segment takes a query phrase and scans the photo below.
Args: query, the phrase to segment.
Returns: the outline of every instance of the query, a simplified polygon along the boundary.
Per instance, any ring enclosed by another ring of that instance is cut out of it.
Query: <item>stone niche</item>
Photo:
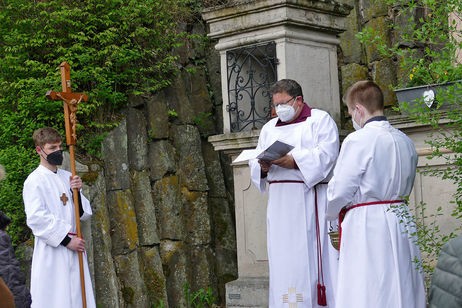
[[[228,112],[232,109],[236,97],[233,86],[235,81],[229,73],[230,63],[230,53],[240,49],[252,50],[252,46],[274,43],[275,49],[274,60],[276,80],[290,78],[299,82],[304,92],[304,100],[312,107],[326,110],[340,125],[340,107],[337,56],[338,36],[345,28],[345,17],[349,14],[351,7],[332,1],[258,0],[256,1],[239,1],[232,4],[207,9],[201,13],[209,28],[209,37],[218,41],[214,47],[220,52],[221,62],[221,76],[223,100],[223,134],[208,137],[216,151],[222,151],[234,158],[242,149],[253,148],[257,145],[260,126],[256,125],[236,130],[235,118]],[[268,266],[266,242],[266,211],[267,195],[261,195],[251,183],[248,164],[233,164],[235,199],[236,231],[239,279],[226,285],[226,307],[268,307]],[[240,103],[249,109],[262,110],[271,104],[270,96],[261,94],[264,98],[241,97]],[[257,71],[241,69],[241,74],[253,74]],[[271,111],[266,109],[268,119]],[[266,91],[271,86],[265,83]]]

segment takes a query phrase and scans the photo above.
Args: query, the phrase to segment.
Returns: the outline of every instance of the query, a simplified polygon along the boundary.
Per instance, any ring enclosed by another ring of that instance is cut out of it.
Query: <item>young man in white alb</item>
[[[31,284],[32,308],[82,308],[82,302],[78,252],[85,252],[85,240],[76,236],[74,206],[72,195],[73,188],[79,191],[82,187],[82,180],[77,176],[72,177],[70,172],[57,168],[63,161],[62,148],[62,138],[58,131],[49,127],[45,127],[34,132],[33,137],[36,151],[40,158],[40,165],[29,175],[24,184],[23,196],[27,220],[27,224],[34,234],[34,249],[31,273]],[[83,254],[85,280],[86,300],[88,308],[96,307],[87,263],[86,254]],[[79,211],[81,220],[88,219],[92,213],[89,201],[79,192]]]
[[[328,198],[327,219],[342,218],[339,262],[336,299],[336,308],[425,308],[425,294],[423,277],[415,261],[420,259],[420,253],[412,236],[414,229],[407,206],[406,200],[412,189],[416,172],[417,154],[413,143],[405,134],[391,126],[384,115],[383,108],[383,95],[381,89],[371,81],[360,81],[348,89],[344,99],[356,130],[344,139],[334,171],[334,176],[329,182],[327,194]]]

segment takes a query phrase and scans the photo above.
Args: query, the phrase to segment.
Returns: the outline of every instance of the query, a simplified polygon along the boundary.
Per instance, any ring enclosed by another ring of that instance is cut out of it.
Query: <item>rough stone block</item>
[[[136,109],[132,108],[128,108],[127,113],[127,135],[128,157],[129,164],[132,169],[139,171],[147,169],[148,161],[147,135],[146,128],[146,121],[143,113]]]
[[[353,9],[350,14],[346,19],[346,31],[340,34],[340,47],[342,51],[344,63],[359,63],[362,58],[362,47],[360,42],[358,38],[356,38],[356,34],[359,30],[358,25],[358,17],[355,9]]]
[[[114,256],[114,260],[116,267],[118,276],[120,280],[122,296],[126,307],[134,307],[147,308],[151,307],[142,276],[140,270],[137,251],[135,250],[128,254]]]
[[[143,273],[144,281],[149,298],[151,303],[154,303],[156,308],[162,300],[164,307],[168,308],[168,303],[166,287],[166,280],[163,272],[162,263],[160,256],[158,247],[142,247],[140,250],[141,261],[140,264],[141,272]]]
[[[372,63],[372,75],[373,79],[382,90],[384,95],[384,106],[391,106],[396,104],[396,96],[391,87],[392,85],[396,85],[396,80],[395,65],[391,59],[386,59]]]
[[[179,168],[177,173],[180,178],[181,185],[186,186],[189,190],[198,191],[204,191],[208,190],[207,181],[205,173],[205,164],[202,156],[201,141],[197,127],[189,125],[175,125],[173,128],[172,136],[174,140],[174,145],[180,155],[178,164]]]
[[[210,196],[208,201],[212,219],[213,240],[215,253],[216,271],[216,275],[218,284],[218,292],[221,299],[225,300],[225,283],[237,279],[238,275],[237,263],[236,236],[233,215],[230,209],[227,199],[223,198],[210,198]]]
[[[107,197],[107,205],[109,212],[111,230],[110,230],[112,241],[112,255],[118,255],[132,251],[139,245],[136,216],[134,206],[134,202],[132,194],[130,190],[119,190],[117,191],[109,191]]]
[[[355,63],[351,64],[345,65],[341,67],[341,77],[342,83],[341,81],[342,89],[342,96],[345,94],[348,88],[358,81],[367,79],[368,69],[367,67]]]
[[[182,190],[182,198],[185,210],[186,229],[187,235],[186,242],[192,245],[201,245],[210,244],[211,238],[210,217],[208,211],[207,193],[203,192],[192,192],[183,187]]]
[[[130,183],[127,148],[127,134],[126,119],[123,119],[116,128],[111,131],[102,142],[102,156],[105,163],[105,172],[107,190],[126,189],[130,188]]]
[[[183,36],[179,41],[182,45],[173,51],[173,54],[178,56],[178,60],[183,66],[195,59],[204,57],[205,50],[204,49],[203,38],[197,37]],[[205,29],[205,25],[202,23],[197,23],[197,22],[192,25],[192,29],[189,29],[191,24],[182,23],[177,26],[177,31],[182,32],[188,32],[194,35],[205,36],[206,34]]]
[[[179,39],[180,46],[175,48],[172,53],[173,53],[173,55],[178,57],[178,62],[182,64],[182,65],[186,65],[190,60],[191,59],[193,59],[195,55],[191,40],[190,40],[185,36]],[[189,26],[185,23],[179,23],[176,30],[179,33],[183,32],[187,32],[187,26]]]
[[[164,90],[165,93],[168,98],[167,104],[169,110],[174,110],[178,114],[177,119],[180,123],[184,123],[193,124],[193,118],[195,113],[194,109],[189,100],[186,86],[185,81],[183,74],[178,74],[177,78],[175,79],[169,87]]]
[[[150,97],[146,101],[147,116],[148,126],[148,134],[151,139],[163,139],[168,137],[169,130],[168,117],[168,110],[167,102],[164,91],[160,91],[160,92]]]
[[[395,12],[393,16],[393,22],[392,41],[393,45],[398,44],[404,47],[413,48],[417,45],[412,41],[405,39],[406,35],[412,35],[410,26],[409,28],[410,23],[409,19],[414,15],[414,19],[413,23],[417,23],[417,27],[421,26],[418,23],[419,18],[424,18],[425,14],[425,8],[421,7],[416,7],[411,9],[407,8],[405,11],[400,10]]]
[[[383,34],[383,40],[386,44],[390,44],[390,33],[389,29],[390,21],[388,17],[378,17],[373,19],[367,23],[367,27],[371,28],[375,33]],[[379,50],[376,45],[371,43],[366,45],[365,47],[367,59],[368,62],[379,61],[382,57]]]
[[[144,97],[140,95],[129,94],[127,99],[128,103],[128,106],[135,108],[138,107],[142,107],[144,104]]]
[[[212,112],[212,106],[210,98],[207,87],[206,71],[202,68],[198,67],[193,67],[195,72],[190,72],[186,71],[182,72],[182,75],[185,80],[185,84],[187,89],[188,96],[194,109],[194,113],[196,116],[201,112],[205,113]]]
[[[187,266],[188,268],[187,260],[185,252],[185,248],[182,242],[178,241],[162,240],[160,247],[160,253],[167,282],[168,303],[170,307],[186,307],[184,288],[184,284],[188,282]]]
[[[168,173],[173,173],[176,171],[175,156],[175,150],[171,144],[166,140],[160,140],[149,143],[149,154],[150,172],[150,176],[152,181],[158,180]]]
[[[156,209],[156,214],[160,231],[160,235],[161,239],[171,239],[175,240],[183,239],[184,231],[184,227],[182,218],[183,216],[183,207],[181,203],[179,194],[180,192],[178,178],[177,176],[170,176],[157,181],[153,186],[153,198]]]
[[[374,18],[380,17],[384,17],[388,16],[388,6],[386,2],[381,0],[364,0],[359,2],[360,4],[360,9],[363,13],[363,22],[367,22]]]
[[[93,258],[94,268],[94,278],[95,298],[97,305],[104,307],[120,307],[119,302],[119,284],[111,253],[112,247],[112,242],[110,234],[110,230],[109,213],[105,201],[105,184],[104,179],[101,175],[89,189],[97,194],[89,193],[95,197],[90,200],[91,202],[93,214],[91,221],[93,230],[98,230],[93,235],[93,245],[98,248],[94,250]]]
[[[195,277],[191,282],[191,290],[193,293],[201,289],[207,290],[208,287],[216,286],[216,279],[213,270],[216,267],[213,253],[209,246],[205,247],[199,246],[201,247],[194,247],[189,250],[190,254],[191,270],[191,277]]]
[[[227,199],[223,198],[210,198],[209,196],[208,203],[211,210],[211,215],[213,218],[212,222],[212,226],[214,231],[214,239],[215,247],[230,251],[234,251],[234,255],[236,252],[236,237],[234,223],[234,213],[231,212],[229,204]]]
[[[206,58],[206,62],[207,70],[209,77],[209,86],[212,93],[212,100],[215,108],[214,114],[215,120],[216,132],[223,132],[223,112],[222,108],[223,100],[222,96],[221,79],[221,72],[220,53],[213,47],[217,43],[211,40],[207,49]]]
[[[227,193],[223,175],[222,168],[220,161],[219,152],[215,151],[212,144],[208,142],[202,142],[202,150],[204,162],[208,162],[205,165],[205,170],[207,181],[209,188],[209,192],[208,190],[209,197],[220,197],[225,198]]]
[[[152,245],[160,243],[159,237],[157,231],[157,220],[152,195],[151,186],[148,173],[146,171],[140,172],[132,171],[132,190],[135,203],[136,218],[137,222],[140,245]]]

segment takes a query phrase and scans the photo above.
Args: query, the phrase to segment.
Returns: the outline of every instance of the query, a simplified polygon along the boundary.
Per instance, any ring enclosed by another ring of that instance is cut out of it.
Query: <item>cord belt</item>
[[[339,249],[340,249],[342,234],[342,227],[341,225],[344,218],[347,212],[355,208],[360,207],[373,205],[384,204],[403,203],[406,201],[404,200],[393,200],[389,201],[378,201],[363,203],[358,204],[351,206],[347,208],[346,207],[342,208],[342,209],[339,214]]]

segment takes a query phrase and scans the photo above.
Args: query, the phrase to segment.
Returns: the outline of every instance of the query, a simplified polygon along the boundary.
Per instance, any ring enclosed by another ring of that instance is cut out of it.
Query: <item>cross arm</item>
[[[85,93],[75,93],[63,92],[51,91],[51,90],[46,93],[46,97],[51,100],[61,100],[70,101],[74,99],[78,101],[81,99],[81,101],[87,101],[88,97]]]

